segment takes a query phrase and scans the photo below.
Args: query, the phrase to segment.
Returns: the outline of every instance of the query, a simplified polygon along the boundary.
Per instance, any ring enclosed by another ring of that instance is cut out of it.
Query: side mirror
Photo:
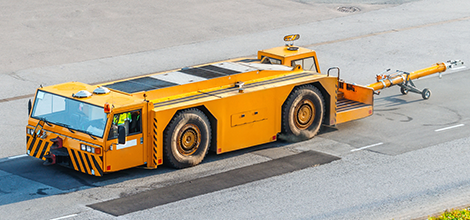
[[[29,98],[28,105],[28,116],[31,114],[32,106],[31,98],[30,100]]]
[[[120,125],[119,127],[118,125],[118,144],[125,144],[126,142],[126,130],[124,126]]]

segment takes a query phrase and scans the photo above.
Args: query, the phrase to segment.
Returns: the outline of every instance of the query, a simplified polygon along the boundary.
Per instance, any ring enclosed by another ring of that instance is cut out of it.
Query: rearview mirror
[[[124,126],[120,125],[119,127],[118,125],[118,144],[125,144],[126,142],[126,130]]]
[[[28,104],[28,115],[32,114],[31,113],[32,105],[31,99],[29,99]]]

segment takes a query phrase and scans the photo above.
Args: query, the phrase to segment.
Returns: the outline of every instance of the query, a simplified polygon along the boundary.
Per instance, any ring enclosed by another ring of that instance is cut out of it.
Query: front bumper
[[[90,153],[64,147],[57,149],[55,145],[51,140],[46,138],[42,140],[39,136],[27,134],[26,136],[27,148],[27,155],[38,158],[45,161],[46,165],[58,164],[59,165],[74,169],[74,170],[91,175],[99,176],[103,176],[103,157],[99,155],[92,154]]]

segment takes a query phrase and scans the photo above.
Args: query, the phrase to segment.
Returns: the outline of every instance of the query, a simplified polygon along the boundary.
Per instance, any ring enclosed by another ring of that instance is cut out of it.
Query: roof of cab
[[[84,90],[92,93],[98,87],[78,82],[68,82],[64,83],[45,87],[40,89],[41,90],[69,98],[88,103],[99,106],[102,106],[106,103],[112,103],[116,107],[120,107],[125,106],[142,103],[143,102],[143,98],[128,95],[117,92],[111,91],[106,94],[93,94],[87,98],[79,98],[73,97],[73,94],[76,94],[80,91]]]
[[[294,46],[298,48],[297,50],[288,50],[289,47],[285,46],[280,46],[282,47],[277,47],[269,49],[264,50],[260,50],[259,53],[263,53],[272,54],[283,57],[293,56],[300,55],[302,54],[315,52],[316,51],[306,48]],[[259,59],[261,58],[259,57],[258,57]]]

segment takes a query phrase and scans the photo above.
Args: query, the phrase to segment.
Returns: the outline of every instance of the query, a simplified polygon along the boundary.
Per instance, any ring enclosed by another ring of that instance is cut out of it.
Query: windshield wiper
[[[96,140],[96,138],[90,133],[92,132],[84,131],[80,131],[82,132],[89,135],[92,139]]]
[[[67,128],[71,133],[75,133],[76,132],[72,130],[69,125],[63,123],[55,122],[54,123],[56,124],[63,127]]]
[[[54,123],[56,124],[63,127],[67,128],[70,132],[75,133],[75,131],[71,129],[69,125],[63,123],[55,122]],[[79,130],[79,131],[89,135],[92,139],[96,140],[97,139],[93,136],[91,135],[93,134],[87,131]]]
[[[45,117],[40,117],[37,119],[40,119],[40,121],[44,121],[47,125],[51,127],[52,126],[47,120]]]

